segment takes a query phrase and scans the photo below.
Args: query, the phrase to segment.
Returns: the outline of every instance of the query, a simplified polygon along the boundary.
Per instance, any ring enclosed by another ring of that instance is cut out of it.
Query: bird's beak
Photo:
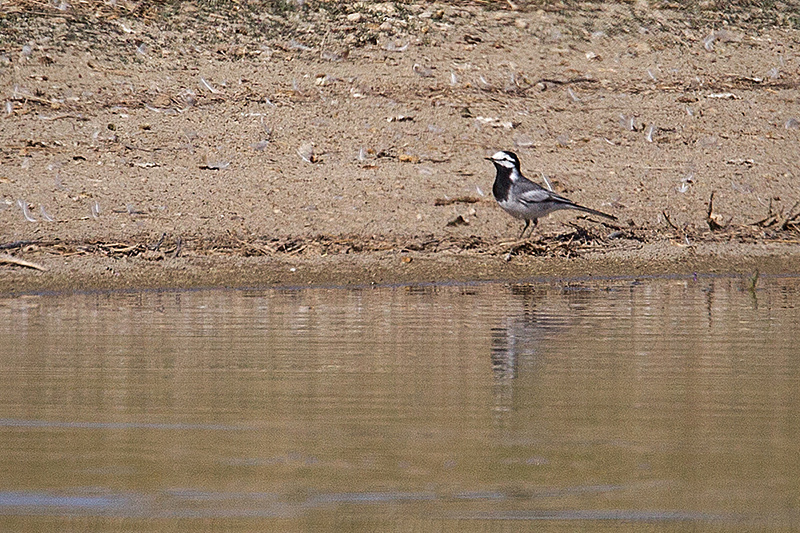
[[[484,157],[485,160],[489,161],[493,161],[494,160],[490,157]]]

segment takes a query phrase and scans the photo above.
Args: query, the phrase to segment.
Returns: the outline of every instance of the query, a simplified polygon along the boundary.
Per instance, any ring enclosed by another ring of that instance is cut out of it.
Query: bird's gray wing
[[[527,181],[515,183],[515,192],[519,201],[530,204],[548,202],[562,203],[572,205],[573,202],[557,194],[545,189],[533,182]]]

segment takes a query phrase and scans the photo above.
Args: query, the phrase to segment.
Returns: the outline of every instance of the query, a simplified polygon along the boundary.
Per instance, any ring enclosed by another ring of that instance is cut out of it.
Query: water
[[[0,298],[0,530],[188,531],[229,530],[444,530],[451,531],[554,530],[558,531],[800,529],[800,351],[798,347],[800,280],[789,278],[764,279],[753,292],[742,279],[702,278],[695,280],[619,280],[564,284],[444,286],[333,290],[210,291]]]

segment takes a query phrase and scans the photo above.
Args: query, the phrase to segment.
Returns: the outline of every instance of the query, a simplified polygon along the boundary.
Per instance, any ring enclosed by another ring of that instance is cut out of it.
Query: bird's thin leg
[[[523,237],[525,232],[528,228],[530,224],[530,220],[525,219],[525,224],[519,238],[521,240]]]
[[[523,237],[525,232],[528,228],[530,226],[531,230],[530,228],[529,238],[532,234],[534,229],[537,225],[538,223],[538,219],[533,219],[529,220],[526,220],[525,226],[520,236],[520,240]]]

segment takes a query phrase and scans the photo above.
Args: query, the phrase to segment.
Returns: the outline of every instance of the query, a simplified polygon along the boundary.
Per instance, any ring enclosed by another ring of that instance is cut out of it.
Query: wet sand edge
[[[94,291],[118,291],[268,288],[353,287],[449,283],[490,282],[513,282],[548,283],[575,280],[652,277],[685,277],[713,275],[740,276],[747,279],[757,273],[763,276],[794,275],[800,272],[800,250],[791,246],[766,246],[761,244],[728,246],[680,247],[668,242],[644,246],[636,252],[597,252],[574,258],[558,257],[506,256],[462,253],[400,253],[392,251],[296,258],[284,257],[187,256],[153,261],[137,257],[116,258],[92,256],[39,258],[37,264],[47,269],[43,271],[16,265],[0,266],[0,297],[40,293],[67,293]]]

